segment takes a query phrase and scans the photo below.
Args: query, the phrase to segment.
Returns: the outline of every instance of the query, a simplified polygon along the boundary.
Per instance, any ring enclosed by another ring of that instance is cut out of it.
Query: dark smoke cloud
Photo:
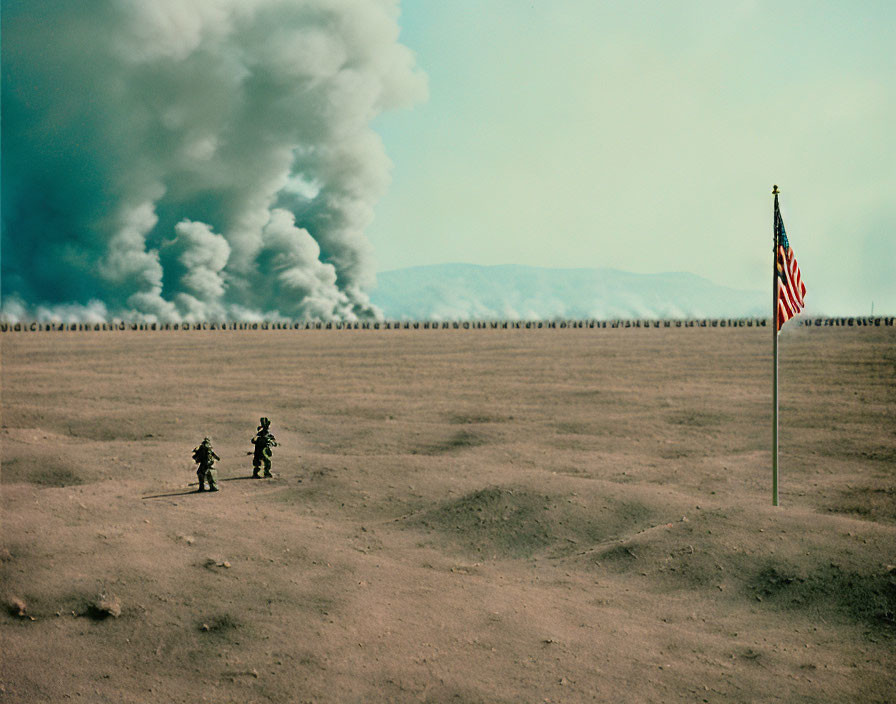
[[[363,232],[388,181],[390,164],[369,121],[383,110],[406,106],[426,96],[426,78],[415,68],[412,54],[398,42],[398,0],[95,0],[83,4],[64,0],[4,1],[2,24],[2,288],[4,317],[126,318],[162,321],[275,317],[354,319],[380,315],[365,293],[373,283],[372,253]]]

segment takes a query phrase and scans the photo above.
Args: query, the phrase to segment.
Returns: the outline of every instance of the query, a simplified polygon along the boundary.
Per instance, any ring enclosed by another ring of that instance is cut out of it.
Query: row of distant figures
[[[150,323],[125,321],[64,323],[60,322],[0,322],[0,332],[125,331],[282,330],[422,330],[554,329],[643,328],[762,328],[771,326],[770,318],[715,318],[711,319],[669,319],[657,320],[639,319],[523,321],[517,320],[491,321],[351,321],[219,322]],[[894,326],[895,317],[802,317],[793,321],[803,326],[824,327]]]

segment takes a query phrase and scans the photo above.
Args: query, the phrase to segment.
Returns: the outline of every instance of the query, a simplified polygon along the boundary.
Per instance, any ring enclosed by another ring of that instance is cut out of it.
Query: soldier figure
[[[221,459],[213,452],[209,438],[206,437],[199,446],[194,449],[192,457],[199,466],[197,470],[199,485],[198,491],[201,492],[205,490],[205,484],[207,480],[209,491],[218,491],[217,482],[217,472],[214,468],[214,462]]]
[[[254,444],[253,469],[253,478],[260,478],[259,471],[263,464],[264,468],[264,477],[272,477],[271,468],[271,448],[278,445],[274,437],[270,432],[270,420],[265,417],[261,417],[256,436],[250,441]]]

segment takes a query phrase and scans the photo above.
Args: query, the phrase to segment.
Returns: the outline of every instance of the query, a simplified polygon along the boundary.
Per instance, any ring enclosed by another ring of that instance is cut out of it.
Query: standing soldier
[[[197,470],[199,485],[198,491],[201,492],[205,490],[204,486],[207,480],[209,491],[218,491],[217,482],[217,472],[214,468],[214,462],[220,459],[213,451],[209,438],[206,437],[198,447],[194,448],[192,457],[199,466]]]
[[[253,478],[260,478],[259,471],[262,465],[264,466],[264,477],[272,477],[271,468],[271,457],[272,453],[271,448],[278,445],[274,437],[270,432],[270,421],[267,417],[262,417],[255,436],[251,441],[254,445],[253,468]]]

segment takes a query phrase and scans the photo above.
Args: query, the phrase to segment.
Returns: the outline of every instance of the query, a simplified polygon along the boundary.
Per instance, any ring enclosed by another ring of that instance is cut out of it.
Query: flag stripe
[[[801,274],[793,249],[790,247],[776,199],[775,205],[776,264],[778,280],[777,307],[776,315],[777,319],[776,329],[780,330],[784,323],[795,316],[804,308],[806,288],[802,281]]]

